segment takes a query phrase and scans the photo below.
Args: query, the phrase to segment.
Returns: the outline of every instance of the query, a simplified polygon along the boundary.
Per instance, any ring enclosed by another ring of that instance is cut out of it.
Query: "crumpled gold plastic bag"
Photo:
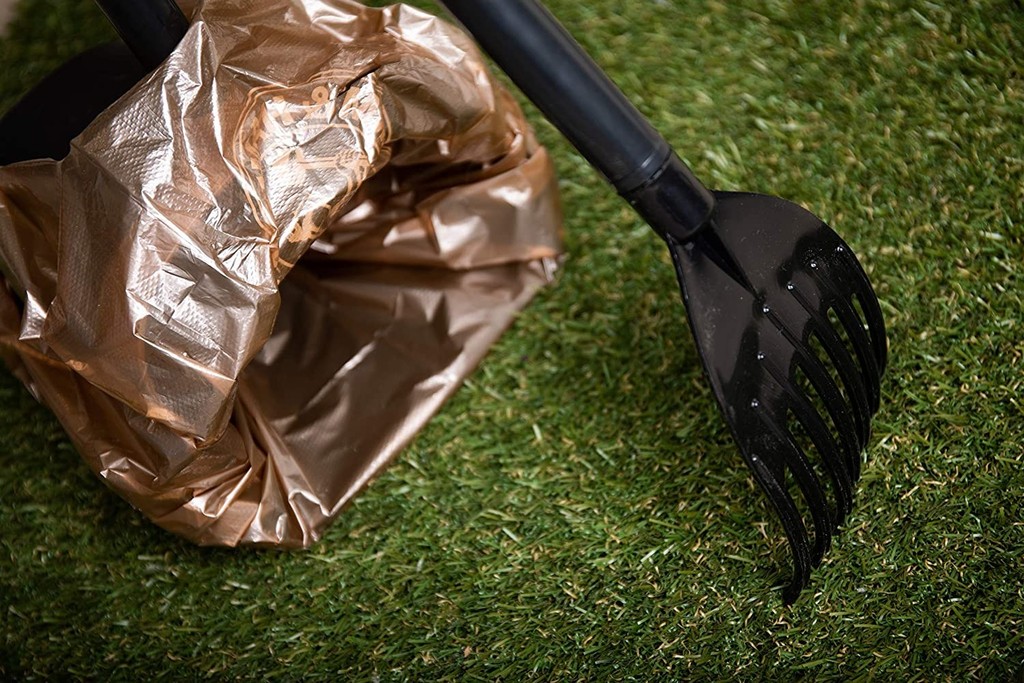
[[[98,118],[73,144],[68,158],[19,163],[0,169],[0,254],[7,288],[0,287],[0,346],[10,367],[57,415],[89,465],[113,488],[161,526],[203,544],[307,546],[437,410],[536,291],[550,279],[559,250],[560,210],[552,167],[510,96],[489,75],[475,46],[458,28],[405,5],[376,10],[343,0],[210,0],[199,9],[187,36],[170,59]]]

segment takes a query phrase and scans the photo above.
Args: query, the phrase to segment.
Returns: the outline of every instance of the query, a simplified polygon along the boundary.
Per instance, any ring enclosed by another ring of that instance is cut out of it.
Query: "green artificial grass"
[[[1024,302],[1024,9],[1010,0],[935,2],[900,0],[551,0],[550,5],[710,185],[782,195],[808,206],[838,229],[860,256],[878,291],[890,331],[891,362],[853,514],[801,600],[786,609],[775,586],[789,562],[779,528],[731,441],[701,372],[664,247],[532,109],[527,110],[557,162],[566,207],[568,259],[558,284],[540,295],[447,407],[309,552],[198,549],[154,527],[92,477],[52,417],[4,370],[0,377],[0,678],[283,678],[297,680],[643,680],[692,679],[1010,680],[1024,660]],[[24,0],[9,35],[0,42],[0,110],[65,58],[113,35],[87,0]]]

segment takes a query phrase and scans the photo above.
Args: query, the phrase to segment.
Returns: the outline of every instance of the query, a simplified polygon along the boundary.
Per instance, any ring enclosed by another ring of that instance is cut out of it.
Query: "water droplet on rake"
[[[786,289],[790,291],[792,291],[795,289],[795,285],[791,282],[786,283]]]
[[[755,409],[759,408],[760,404],[758,399],[752,399],[750,403],[751,408]]]
[[[818,265],[817,261],[813,260],[809,263],[810,268],[815,269],[819,266]]]
[[[770,313],[770,309],[768,305],[763,305],[762,308],[762,312],[766,315]]]
[[[843,253],[845,250],[844,246],[840,245],[835,248],[836,253]]]
[[[765,356],[766,355],[762,352],[758,352],[755,357],[759,360],[764,360]]]

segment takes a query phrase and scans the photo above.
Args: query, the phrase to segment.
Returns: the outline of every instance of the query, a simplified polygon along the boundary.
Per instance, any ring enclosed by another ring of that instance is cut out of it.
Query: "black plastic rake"
[[[879,303],[855,255],[836,233],[811,213],[785,200],[757,194],[710,191],[700,183],[664,140],[542,6],[533,0],[444,0],[446,5],[517,84],[668,244],[699,353],[721,410],[748,465],[779,515],[794,556],[795,571],[783,594],[787,603],[796,599],[850,510],[873,415],[879,408],[879,384],[886,363],[887,343]],[[188,25],[172,0],[97,0],[132,51],[106,47],[86,53],[51,75],[0,122],[0,163],[65,154],[69,142],[88,122],[170,52]],[[66,102],[68,92],[80,93],[77,109],[68,109],[41,128],[37,113],[53,110],[52,102]]]
[[[854,253],[825,223],[797,205],[778,198],[748,193],[712,192],[703,186],[661,137],[553,17],[535,0],[442,0],[520,88],[669,245],[698,350],[718,402],[748,465],[779,515],[793,553],[795,572],[783,595],[787,604],[795,599],[830,546],[831,539],[851,509],[854,487],[860,473],[860,456],[870,437],[870,419],[879,407],[879,383],[886,363],[887,343],[879,303]],[[811,518],[805,522],[798,500]]]

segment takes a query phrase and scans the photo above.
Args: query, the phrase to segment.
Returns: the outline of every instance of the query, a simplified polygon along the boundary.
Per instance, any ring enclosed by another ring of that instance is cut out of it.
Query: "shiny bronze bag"
[[[174,55],[90,124],[62,161],[29,160],[0,168],[0,347],[12,371],[55,413],[88,463],[101,478],[159,525],[202,544],[307,546],[437,410],[536,291],[551,279],[559,251],[560,209],[552,166],[511,97],[489,76],[475,46],[457,28],[405,5],[374,10],[345,0],[210,0],[201,7]]]

